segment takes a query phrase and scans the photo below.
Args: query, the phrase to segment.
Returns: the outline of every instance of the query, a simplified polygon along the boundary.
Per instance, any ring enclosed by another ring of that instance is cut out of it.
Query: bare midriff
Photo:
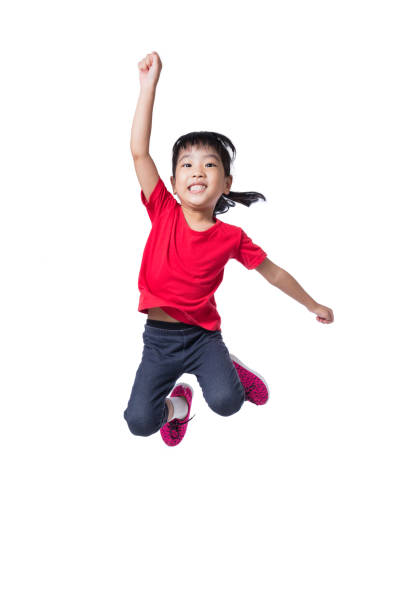
[[[148,314],[147,318],[157,320],[171,322],[180,322],[176,319],[175,319],[169,315],[159,307],[155,307],[153,308],[149,308],[148,310]]]

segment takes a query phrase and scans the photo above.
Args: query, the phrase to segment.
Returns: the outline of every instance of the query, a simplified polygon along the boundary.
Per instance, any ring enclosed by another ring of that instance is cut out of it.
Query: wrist
[[[145,83],[140,83],[140,94],[143,95],[148,95],[155,94],[157,83],[149,82],[143,82]]]

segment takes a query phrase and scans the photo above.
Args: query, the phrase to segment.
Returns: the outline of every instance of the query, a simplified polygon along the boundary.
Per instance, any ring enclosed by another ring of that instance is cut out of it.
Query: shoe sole
[[[263,382],[267,389],[268,393],[268,400],[266,401],[269,401],[269,397],[270,395],[269,391],[269,387],[264,377],[260,374],[251,368],[250,368],[246,365],[234,355],[230,353],[231,360],[235,361],[239,365],[254,374]]]

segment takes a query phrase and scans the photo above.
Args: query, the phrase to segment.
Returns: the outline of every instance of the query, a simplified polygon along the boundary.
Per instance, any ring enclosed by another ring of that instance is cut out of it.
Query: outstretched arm
[[[333,313],[331,309],[321,305],[311,298],[296,280],[296,279],[285,270],[279,267],[266,257],[256,269],[269,282],[305,306],[310,311],[318,315],[316,319],[323,323],[330,323],[334,321]]]

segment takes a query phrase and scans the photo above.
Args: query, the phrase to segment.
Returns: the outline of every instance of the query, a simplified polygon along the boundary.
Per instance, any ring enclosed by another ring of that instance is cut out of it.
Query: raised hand
[[[140,84],[141,88],[146,87],[154,87],[157,85],[162,67],[161,60],[157,52],[153,52],[148,54],[138,63]]]

